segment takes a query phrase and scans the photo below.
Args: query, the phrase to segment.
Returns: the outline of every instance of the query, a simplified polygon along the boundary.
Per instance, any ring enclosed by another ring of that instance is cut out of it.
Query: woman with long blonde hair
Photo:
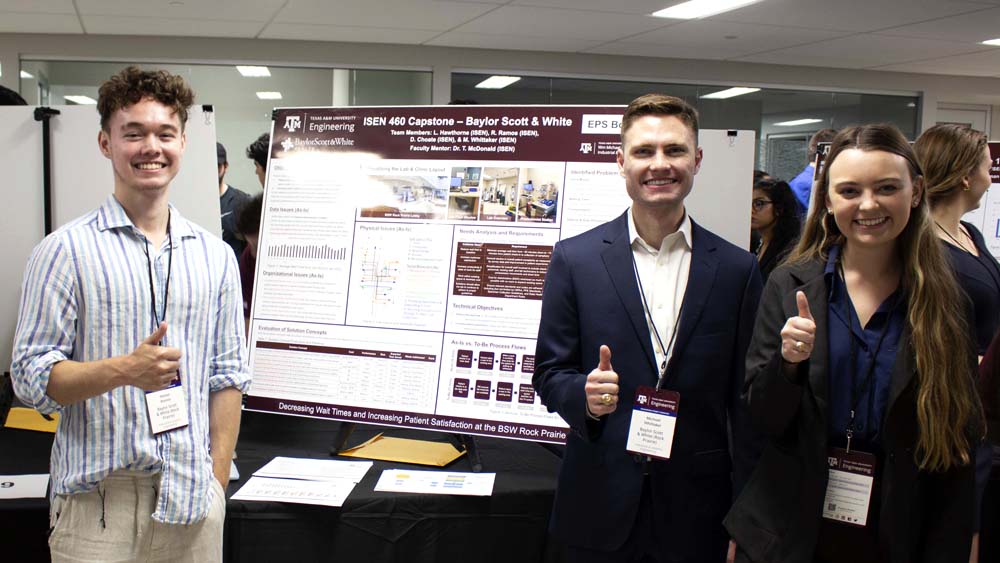
[[[992,159],[985,134],[967,126],[955,124],[940,124],[932,127],[920,135],[913,147],[921,166],[934,229],[954,269],[959,286],[972,303],[973,319],[971,325],[977,354],[982,358],[1000,325],[1000,265],[987,248],[983,235],[973,224],[961,220],[965,214],[978,208],[984,195],[991,185],[990,170]],[[979,529],[986,520],[981,517],[982,502],[992,469],[993,448],[985,441],[976,448],[976,498],[975,523],[978,533],[973,541],[972,563],[979,559],[979,538],[993,539],[996,529]],[[981,370],[981,382],[984,375],[992,377],[992,370]],[[983,381],[985,387],[991,387],[991,382]],[[996,408],[987,408],[985,412],[995,412]],[[982,396],[985,408],[987,398]]]
[[[876,124],[844,129],[834,140],[812,200],[813,207],[799,243],[786,263],[774,271],[764,291],[747,360],[746,398],[754,425],[768,438],[756,470],[725,520],[727,528],[740,549],[736,560],[773,563],[830,562],[960,562],[968,559],[973,517],[972,445],[982,431],[980,406],[974,390],[975,356],[967,324],[968,309],[933,229],[919,165],[906,139],[893,125]]]

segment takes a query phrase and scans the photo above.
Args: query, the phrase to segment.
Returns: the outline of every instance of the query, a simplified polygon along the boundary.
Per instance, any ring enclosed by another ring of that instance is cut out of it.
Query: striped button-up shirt
[[[68,224],[44,239],[34,250],[26,270],[15,337],[12,370],[14,386],[19,398],[43,413],[62,413],[51,454],[52,495],[92,491],[111,471],[126,470],[161,474],[160,494],[152,518],[169,524],[191,524],[201,520],[208,514],[211,498],[212,463],[209,448],[209,394],[232,386],[244,391],[249,386],[238,267],[232,251],[222,240],[182,218],[171,205],[171,235],[159,249],[147,247],[147,241],[112,195],[100,208]],[[155,328],[150,285],[150,261],[159,317],[169,324],[163,345],[181,349],[180,372],[190,423],[187,427],[155,435],[151,431],[143,389],[133,386],[123,386],[64,408],[46,394],[52,365],[64,360],[86,362],[130,354]],[[169,297],[164,296],[171,254]]]

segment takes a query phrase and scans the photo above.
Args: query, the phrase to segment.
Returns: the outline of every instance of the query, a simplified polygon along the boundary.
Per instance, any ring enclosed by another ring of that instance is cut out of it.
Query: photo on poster
[[[463,221],[478,221],[480,204],[480,198],[478,194],[472,195],[450,193],[449,198],[447,218],[450,220]]]
[[[452,167],[450,183],[450,191],[454,193],[478,193],[479,191],[482,172],[482,167]]]
[[[360,209],[360,216],[364,218],[439,220],[445,219],[448,202],[448,177],[442,176],[416,175],[403,175],[371,176],[372,182],[381,185],[383,190],[389,195],[390,202]]]
[[[516,202],[518,194],[518,179],[519,169],[515,167],[485,167],[483,173],[481,199],[479,219],[483,221],[506,222],[514,222],[516,214]]]
[[[521,182],[520,193],[517,203],[517,222],[556,223],[559,198],[564,179],[564,165],[553,166],[521,168],[519,177]]]

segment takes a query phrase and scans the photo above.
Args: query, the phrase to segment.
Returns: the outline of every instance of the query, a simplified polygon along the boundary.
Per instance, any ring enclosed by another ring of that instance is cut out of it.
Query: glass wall
[[[626,104],[639,95],[651,92],[662,92],[683,98],[699,109],[702,129],[738,129],[755,131],[758,139],[757,166],[778,177],[791,179],[805,166],[807,141],[816,130],[828,127],[837,128],[869,122],[891,122],[898,126],[908,138],[914,139],[917,131],[918,97],[762,88],[756,92],[722,100],[703,98],[707,94],[726,90],[728,86],[537,77],[525,77],[502,89],[482,89],[475,86],[491,75],[454,72],[452,76],[452,97],[488,104]],[[784,125],[787,121],[816,120],[802,125]]]
[[[267,67],[270,76],[245,78],[234,66],[173,64],[149,64],[140,66],[163,69],[184,77],[196,92],[196,104],[212,104],[216,118],[217,138],[227,149],[230,166],[226,176],[227,183],[252,194],[261,190],[252,162],[245,155],[245,150],[260,134],[270,130],[273,107],[289,107],[345,105],[425,105],[431,103],[431,72],[338,69],[326,68]],[[23,60],[20,68],[32,78],[22,76],[20,91],[30,105],[58,105],[93,102],[71,96],[84,96],[96,102],[98,87],[102,82],[128,64],[124,62],[84,62]],[[257,92],[280,92],[281,99],[261,99]]]

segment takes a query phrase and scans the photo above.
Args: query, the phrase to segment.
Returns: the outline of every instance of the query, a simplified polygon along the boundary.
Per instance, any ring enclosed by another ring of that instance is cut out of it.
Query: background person
[[[991,185],[990,168],[992,161],[985,134],[965,126],[952,124],[942,124],[930,128],[917,139],[914,148],[923,169],[926,189],[936,233],[941,240],[954,268],[959,286],[972,302],[973,322],[971,327],[977,353],[981,358],[1000,327],[1000,266],[987,248],[983,235],[974,225],[960,220],[963,215],[978,208],[984,195]],[[976,530],[980,527],[982,502],[992,469],[993,447],[984,440],[977,448],[977,481]],[[999,530],[992,529],[978,533],[974,541],[972,561],[978,560],[979,539],[990,537]]]
[[[762,279],[766,282],[771,272],[786,258],[797,242],[801,227],[798,204],[790,188],[786,182],[767,177],[755,181],[751,206],[751,229],[756,233],[758,242],[754,249],[754,253],[757,257]]]
[[[259,193],[251,198],[242,209],[236,226],[237,230],[247,242],[246,247],[239,259],[239,269],[241,281],[243,302],[243,313],[248,331],[251,314],[256,262],[259,239],[259,232],[262,214],[263,193]]]
[[[770,438],[753,475],[725,521],[740,550],[737,560],[774,563],[829,562],[963,562],[969,557],[974,490],[971,444],[981,432],[981,411],[972,383],[976,360],[965,319],[964,301],[933,229],[916,157],[903,135],[892,125],[870,125],[842,130],[834,140],[815,194],[814,206],[793,256],[773,273],[765,290],[747,358],[747,398],[753,423]],[[852,501],[869,508],[851,515],[841,500],[825,501],[828,492],[844,492],[830,476],[828,463],[846,450],[874,459],[874,485]],[[863,526],[844,523],[854,516],[863,521]]]
[[[810,139],[807,149],[807,163],[804,169],[794,178],[788,182],[799,204],[799,212],[801,217],[805,217],[809,208],[815,173],[814,163],[819,143],[831,142],[838,131],[831,128],[827,128],[817,131]]]
[[[270,148],[270,133],[265,132],[258,137],[255,141],[246,148],[246,156],[254,162],[255,172],[262,188],[266,188],[266,175],[268,159]]]
[[[241,254],[246,245],[245,241],[241,239],[235,227],[239,211],[250,198],[248,194],[226,183],[224,177],[228,168],[228,163],[226,149],[222,144],[217,142],[217,153],[218,175],[222,232],[222,238],[233,250],[237,257]]]

